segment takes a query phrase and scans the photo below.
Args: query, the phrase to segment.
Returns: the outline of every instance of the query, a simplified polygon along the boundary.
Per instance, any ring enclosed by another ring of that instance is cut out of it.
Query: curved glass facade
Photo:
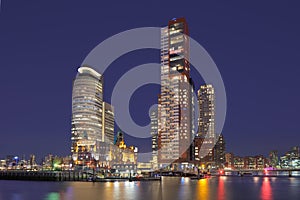
[[[103,142],[102,130],[103,122],[102,124],[103,100],[103,79],[102,75],[97,72],[93,69],[87,66],[79,67],[76,78],[73,83],[72,100],[72,145],[71,149],[73,160],[76,161],[76,164],[86,164],[83,162],[94,159],[99,160],[100,153],[100,143]]]

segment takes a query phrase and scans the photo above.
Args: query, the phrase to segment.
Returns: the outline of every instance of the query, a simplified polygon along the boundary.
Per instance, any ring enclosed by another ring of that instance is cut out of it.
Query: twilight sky
[[[2,0],[0,15],[0,66],[1,70],[0,85],[0,157],[10,154],[28,155],[34,153],[40,157],[50,153],[61,155],[68,155],[70,150],[71,104],[72,82],[76,75],[78,67],[89,52],[102,41],[115,34],[133,28],[153,26],[165,26],[169,20],[175,17],[185,17],[189,25],[190,35],[208,51],[220,70],[227,91],[227,116],[223,132],[226,142],[227,151],[240,155],[267,154],[270,150],[277,149],[281,154],[293,146],[300,144],[299,118],[300,106],[299,80],[300,68],[299,56],[300,52],[299,2],[253,1],[244,1],[188,3],[183,1],[93,1],[63,0],[41,1]],[[115,61],[105,73],[104,100],[109,101],[114,84],[126,71],[135,66],[151,62],[159,62],[159,52],[154,50],[140,50],[126,54]],[[133,97],[130,107],[134,120],[141,125],[149,124],[148,108],[157,101],[159,86],[147,85],[137,90]],[[136,140],[129,136],[125,138],[128,144],[135,144],[145,151],[150,150],[150,143],[146,140]],[[194,76],[197,90],[202,83],[200,77]]]

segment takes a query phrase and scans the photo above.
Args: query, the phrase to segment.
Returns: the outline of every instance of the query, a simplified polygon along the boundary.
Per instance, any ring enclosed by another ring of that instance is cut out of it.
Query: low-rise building
[[[225,167],[228,168],[233,169],[234,167],[234,154],[232,153],[226,153],[225,156]]]
[[[244,158],[243,157],[235,156],[234,159],[234,169],[244,169],[245,163],[244,162]]]

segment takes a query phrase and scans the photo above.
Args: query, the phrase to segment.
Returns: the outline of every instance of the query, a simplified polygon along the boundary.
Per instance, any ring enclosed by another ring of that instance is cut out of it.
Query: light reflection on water
[[[46,200],[60,200],[61,198],[60,199],[60,194],[56,192],[52,192],[48,194],[47,193]]]
[[[281,199],[297,199],[300,195],[300,178],[294,178],[254,177],[215,177],[206,179],[194,180],[187,178],[178,178],[164,177],[162,181],[136,182],[105,182],[101,183],[83,182],[40,182],[18,181],[0,181],[0,200],[80,200],[82,199],[87,200],[91,199],[95,200],[100,199],[130,199],[134,200],[139,199],[146,200],[150,199],[165,200],[171,199],[175,200],[179,199],[190,200],[217,199],[217,200],[236,199],[260,199],[267,200],[276,198]]]
[[[258,177],[253,177],[253,179],[255,183],[259,183],[260,178]]]
[[[270,181],[270,178],[268,177],[264,177],[262,182],[261,189],[261,199],[264,200],[269,200],[273,199],[272,196],[272,189]]]
[[[207,199],[209,198],[209,194],[208,179],[200,179],[197,184],[198,184],[197,191],[198,195],[198,199],[200,200],[201,199]]]
[[[224,180],[225,182],[227,177],[221,177],[219,178],[218,191],[218,200],[224,200],[225,198],[225,193],[224,184]]]

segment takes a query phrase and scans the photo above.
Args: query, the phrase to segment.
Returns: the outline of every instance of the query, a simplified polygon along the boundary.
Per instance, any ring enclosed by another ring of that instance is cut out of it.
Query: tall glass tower
[[[94,159],[99,161],[100,142],[104,142],[102,117],[103,109],[103,79],[102,75],[97,72],[93,69],[87,66],[83,66],[78,69],[77,76],[73,83],[72,102],[72,135],[71,139],[72,141],[72,145],[71,150],[73,159],[76,164],[83,164]]]
[[[189,53],[188,25],[184,18],[180,18],[169,21],[168,26],[161,29],[161,94],[159,95],[158,106],[158,141],[159,153],[158,158],[160,165],[160,167],[178,160],[181,161],[188,161],[190,158],[189,147],[192,141],[193,131],[192,97],[193,85],[190,76]]]
[[[198,99],[199,111],[198,130],[197,137],[199,137],[203,139],[203,143],[201,147],[200,154],[199,152],[200,159],[202,159],[206,156],[206,161],[213,161],[213,148],[216,142],[215,123],[215,94],[214,87],[210,84],[205,84],[207,85],[202,85],[198,91]]]

